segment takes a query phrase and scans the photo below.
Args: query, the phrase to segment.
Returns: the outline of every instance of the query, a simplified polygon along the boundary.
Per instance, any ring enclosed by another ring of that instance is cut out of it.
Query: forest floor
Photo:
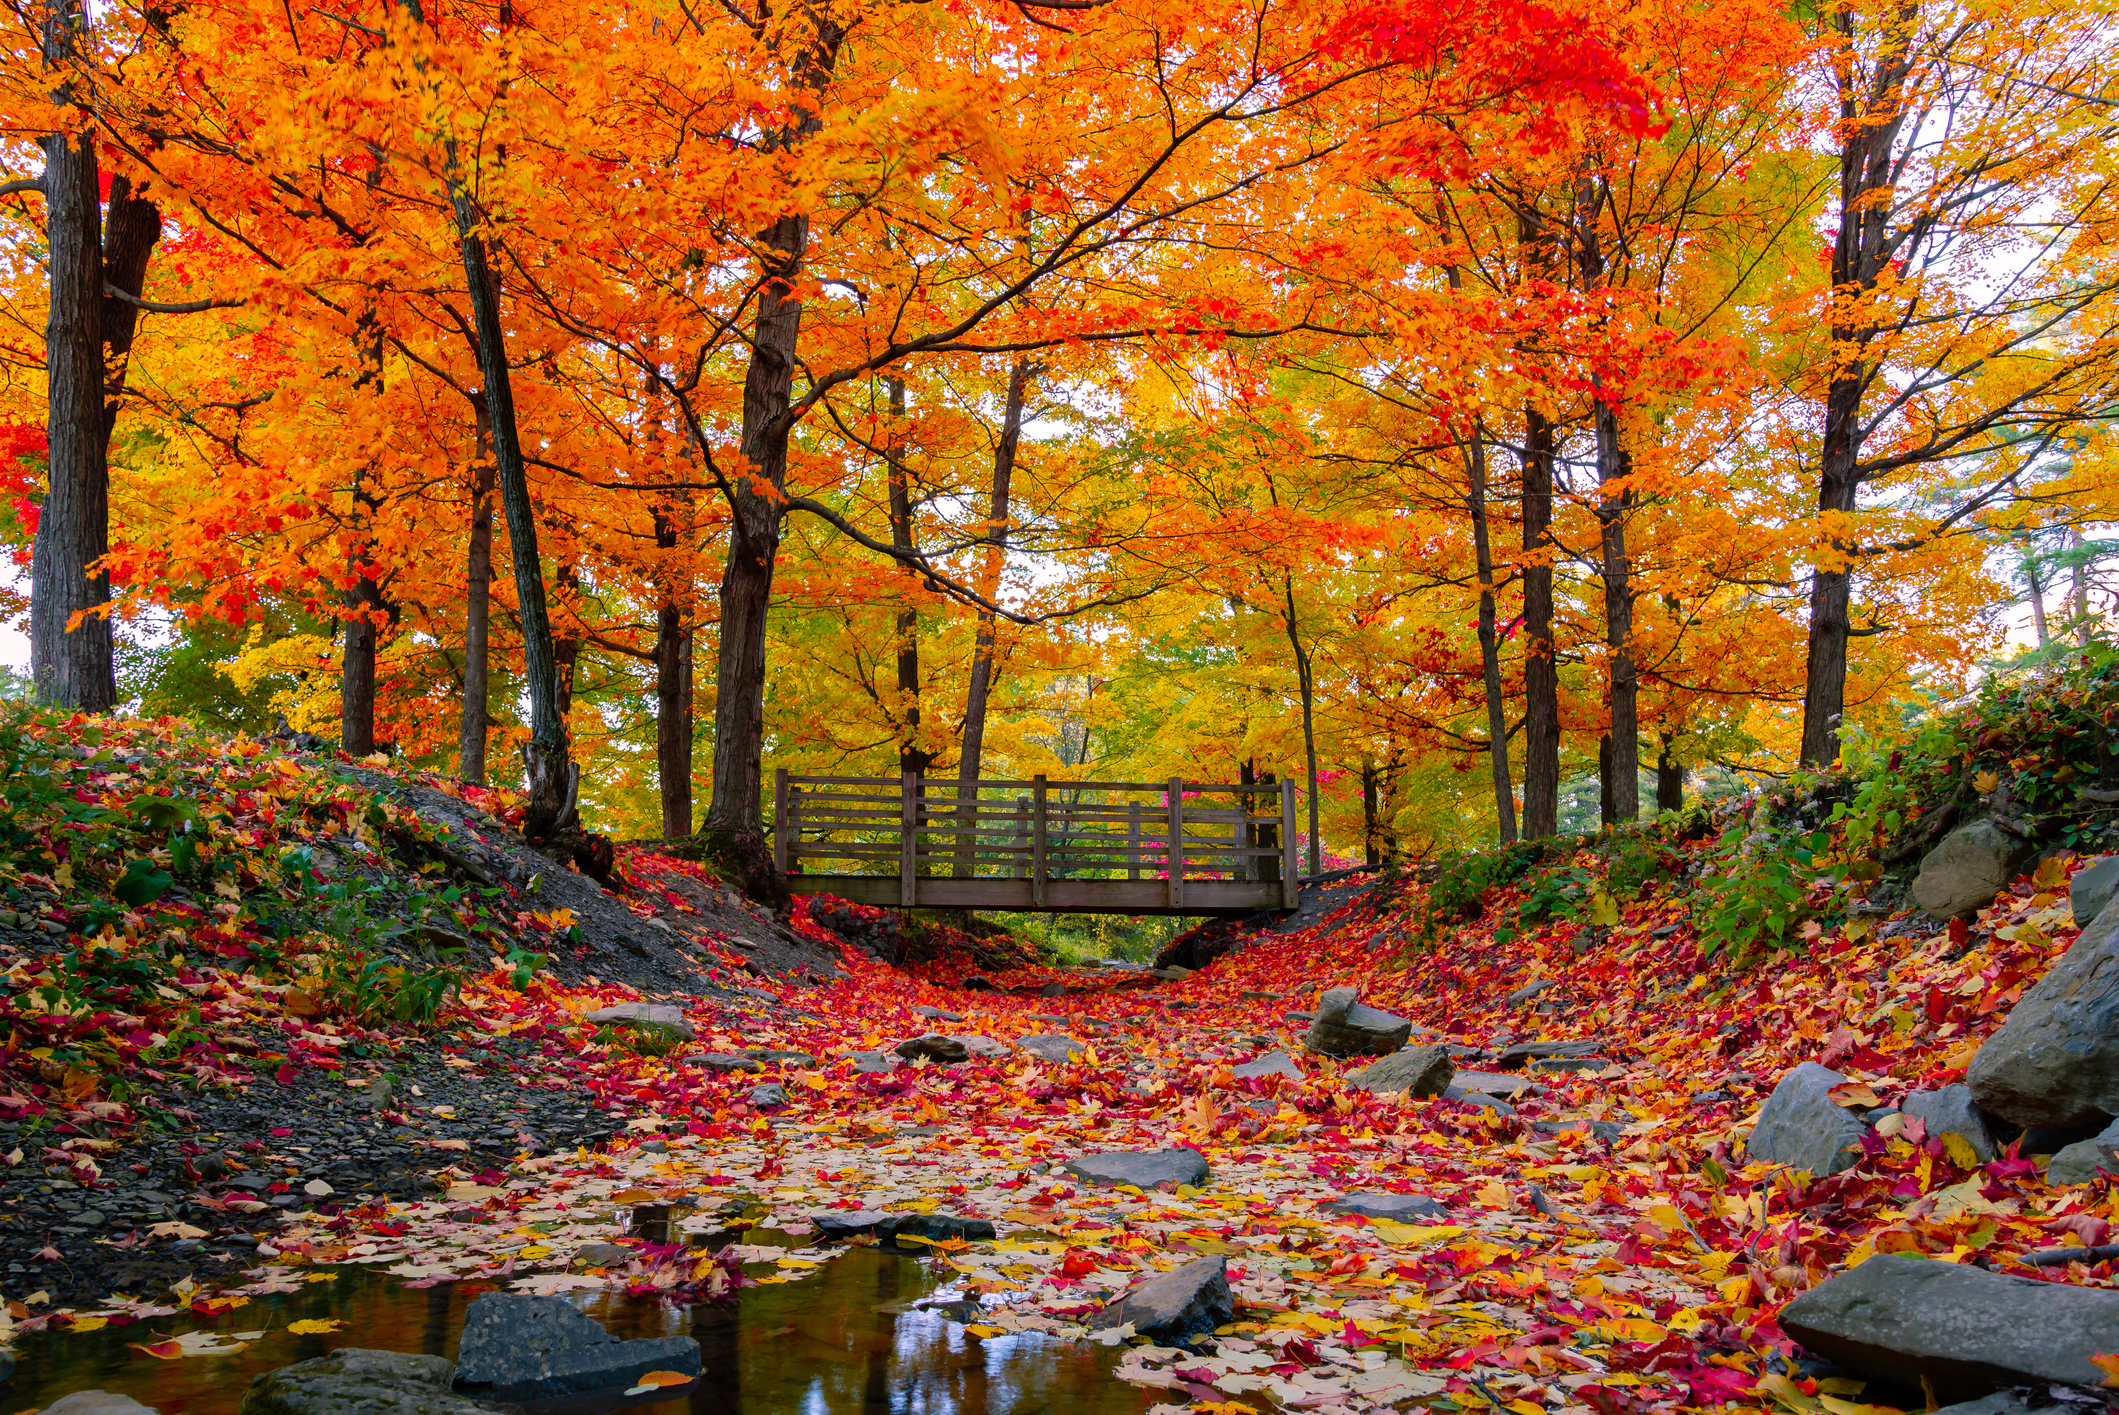
[[[1742,1158],[1741,1142],[1765,1094],[1800,1061],[1824,1061],[1886,1105],[1911,1089],[1947,1084],[2075,935],[2063,859],[2020,881],[1968,926],[1861,919],[1759,966],[1702,956],[1680,880],[1620,909],[1616,925],[1550,922],[1496,944],[1489,914],[1416,946],[1413,902],[1389,881],[1341,880],[1287,928],[1259,927],[1201,970],[1164,979],[1135,968],[995,968],[990,948],[898,967],[844,941],[850,905],[776,922],[691,865],[630,849],[621,896],[537,862],[508,827],[504,798],[158,726],[50,722],[13,728],[10,780],[41,761],[51,790],[9,800],[13,846],[0,948],[15,1010],[0,1106],[15,1147],[0,1171],[0,1262],[15,1335],[140,1323],[153,1338],[341,1264],[372,1265],[413,1287],[458,1282],[541,1294],[600,1288],[668,1301],[742,1300],[732,1286],[803,1282],[845,1249],[818,1227],[906,1212],[932,1216],[916,1246],[982,1302],[970,1340],[1033,1330],[1082,1339],[1100,1306],[1148,1276],[1200,1255],[1222,1255],[1237,1310],[1209,1351],[1131,1343],[1116,1370],[1171,1410],[1472,1408],[1638,1412],[1727,1404],[1851,1415],[1860,1382],[1815,1378],[1775,1323],[1781,1304],[1872,1252],[1921,1252],[2013,1272],[2030,1251],[2106,1241],[2115,1212],[2104,1185],[2052,1188],[2032,1157],[1975,1162],[1937,1140],[1871,1137],[1859,1166],[1821,1181]],[[1458,1099],[1375,1095],[1346,1083],[1363,1061],[1311,1054],[1301,1041],[1320,990],[1340,986],[1446,1040],[1479,1089]],[[1064,1169],[1088,1153],[1177,1149],[1205,1158],[1199,1183],[1097,1188]],[[641,1220],[668,1204],[698,1233],[778,1230],[778,1247],[741,1241],[717,1257]],[[1354,1190],[1427,1196],[1440,1209],[1412,1223],[1329,1210]],[[1526,1041],[1594,1043],[1572,1069],[1496,1070]],[[682,1026],[612,1026],[587,1016],[620,1004],[681,1008]],[[461,990],[430,1010],[421,996],[440,956]],[[898,1062],[892,1050],[928,1033],[938,1058]],[[2076,1266],[2066,1280],[2109,1287],[2109,1268]],[[355,939],[370,951],[365,975],[340,957]],[[339,940],[304,954],[304,928]]]

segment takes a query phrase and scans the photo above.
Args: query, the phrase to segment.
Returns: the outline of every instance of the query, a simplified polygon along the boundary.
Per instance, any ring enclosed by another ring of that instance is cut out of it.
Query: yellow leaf
[[[1369,1226],[1369,1230],[1392,1246],[1412,1246],[1455,1237],[1465,1232],[1463,1227],[1456,1225],[1424,1226],[1403,1224],[1388,1220],[1375,1220]]]
[[[1962,1135],[1952,1132],[1945,1132],[1941,1137],[1946,1152],[1952,1163],[1963,1169],[1978,1169],[1980,1162],[1976,1152],[1971,1145]]]
[[[2119,1388],[2119,1354],[2091,1354],[2088,1359],[2106,1373],[2102,1386],[2108,1388]]]
[[[1974,782],[1976,790],[1982,793],[1989,793],[1996,789],[1998,782],[1998,776],[1992,771],[1982,771],[1976,774]]]
[[[1820,1405],[1834,1415],[1896,1415],[1896,1408],[1850,1401],[1821,1393],[1817,1398]]]
[[[1829,1089],[1828,1096],[1837,1106],[1873,1108],[1881,1104],[1881,1099],[1872,1087],[1862,1082],[1844,1082]]]
[[[991,1338],[1008,1335],[1004,1328],[986,1325],[967,1325],[965,1328],[966,1332],[981,1338]]]
[[[323,1334],[339,1330],[347,1325],[344,1320],[306,1319],[291,1323],[286,1330],[292,1335],[312,1335]]]
[[[66,1330],[73,1333],[81,1333],[101,1329],[108,1325],[108,1319],[100,1316],[77,1316],[72,1319]]]

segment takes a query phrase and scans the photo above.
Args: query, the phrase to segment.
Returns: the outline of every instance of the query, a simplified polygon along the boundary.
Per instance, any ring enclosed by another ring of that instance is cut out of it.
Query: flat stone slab
[[[1380,1192],[1358,1192],[1344,1195],[1339,1199],[1320,1206],[1321,1213],[1352,1214],[1401,1222],[1406,1222],[1443,1216],[1448,1212],[1444,1205],[1427,1195]]]
[[[1034,1034],[1017,1038],[1017,1046],[1044,1061],[1051,1063],[1064,1063],[1086,1050],[1086,1045],[1074,1038],[1060,1034]]]
[[[2089,1358],[2114,1351],[2119,1330],[2119,1292],[2014,1277],[1961,1264],[1880,1254],[1796,1297],[1780,1314],[1781,1329],[1813,1353],[1871,1375],[1919,1389],[1925,1382],[1939,1402],[1970,1401],[2007,1386],[2058,1383],[2098,1387],[2107,1374]]]
[[[915,1015],[931,1020],[954,1022],[964,1021],[962,1014],[931,1006],[919,1005],[911,1009]]]
[[[2018,999],[2001,1028],[1983,1044],[1966,1071],[1966,1082],[1979,1108],[2027,1128],[2062,1128],[2094,1122],[2100,1125],[2119,1113],[2119,909],[2107,906],[2080,934],[2048,972]]]
[[[770,1082],[752,1088],[747,1095],[747,1104],[756,1109],[776,1109],[785,1107],[789,1102],[789,1094],[779,1082]]]
[[[1442,1098],[1482,1108],[1502,1117],[1512,1116],[1516,1113],[1514,1107],[1502,1099],[1482,1092],[1468,1090],[1453,1084],[1444,1091]]]
[[[1237,1080],[1258,1079],[1273,1076],[1300,1081],[1303,1074],[1292,1058],[1286,1052],[1274,1051],[1252,1061],[1233,1068],[1231,1073]]]
[[[1330,1056],[1388,1055],[1401,1049],[1409,1039],[1412,1024],[1410,1020],[1358,1003],[1359,989],[1344,987],[1327,990],[1320,995],[1317,1010],[1304,1038],[1305,1047]]]
[[[1378,1094],[1405,1094],[1417,1098],[1428,1098],[1444,1094],[1451,1085],[1455,1070],[1447,1045],[1431,1044],[1424,1046],[1404,1049],[1376,1061],[1346,1077],[1346,1085]]]
[[[847,1057],[853,1064],[858,1072],[867,1073],[889,1072],[899,1064],[899,1059],[891,1053],[878,1051],[850,1052]]]
[[[649,1371],[668,1370],[695,1376],[702,1370],[699,1344],[691,1337],[661,1337],[624,1341],[611,1337],[602,1325],[562,1298],[485,1292],[467,1310],[455,1374],[457,1390],[466,1395],[513,1403],[632,1385]]]
[[[1226,1258],[1210,1255],[1149,1278],[1110,1303],[1087,1323],[1092,1330],[1103,1330],[1131,1323],[1136,1333],[1166,1344],[1184,1344],[1232,1320],[1234,1313],[1233,1297],[1226,1277]]]
[[[445,1357],[356,1348],[341,1348],[321,1357],[257,1375],[244,1395],[241,1406],[244,1415],[491,1415],[491,1407],[451,1390],[454,1367]],[[76,1415],[126,1415],[119,1407],[99,1406],[93,1410],[81,1408]],[[62,1401],[46,1409],[63,1410],[68,1402]],[[126,1402],[133,1412],[145,1408]]]
[[[842,1241],[866,1235],[895,1240],[901,1237],[913,1237],[931,1240],[991,1241],[998,1235],[990,1220],[943,1214],[862,1210],[858,1211],[818,1211],[809,1215],[824,1239]]]
[[[675,1005],[639,1002],[628,1002],[607,1007],[584,1014],[582,1021],[596,1025],[647,1026],[672,1032],[686,1041],[696,1038],[696,1031],[686,1018],[683,1009]]]
[[[1804,1062],[1785,1074],[1762,1107],[1756,1125],[1746,1145],[1747,1160],[1780,1163],[1820,1178],[1852,1167],[1860,1157],[1859,1144],[1869,1129],[1860,1117],[1832,1100],[1827,1092],[1847,1079],[1840,1073],[1813,1062]]]
[[[1132,1185],[1147,1191],[1161,1184],[1200,1185],[1208,1179],[1209,1167],[1205,1157],[1195,1150],[1178,1148],[1153,1151],[1104,1152],[1085,1155],[1066,1163],[1064,1171],[1088,1183],[1103,1185]]]
[[[718,1072],[763,1072],[764,1063],[748,1056],[733,1053],[713,1052],[691,1054],[687,1059],[696,1064]]]
[[[1593,1039],[1570,1041],[1536,1041],[1511,1044],[1499,1052],[1493,1063],[1496,1069],[1503,1071],[1520,1070],[1529,1062],[1555,1058],[1576,1058],[1596,1056],[1605,1048],[1599,1041]]]
[[[1526,1076],[1510,1073],[1459,1070],[1454,1073],[1453,1084],[1456,1089],[1506,1099],[1515,1098],[1533,1090],[1535,1084]]]

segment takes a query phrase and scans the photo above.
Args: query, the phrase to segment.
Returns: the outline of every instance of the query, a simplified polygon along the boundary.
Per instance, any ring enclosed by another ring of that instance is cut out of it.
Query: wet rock
[[[499,1401],[519,1402],[632,1385],[640,1375],[665,1369],[695,1376],[702,1370],[698,1343],[690,1337],[663,1337],[624,1341],[613,1339],[603,1326],[563,1299],[488,1292],[469,1304],[456,1369],[456,1385],[463,1393]]]
[[[1066,1172],[1088,1183],[1103,1185],[1129,1184],[1148,1191],[1163,1183],[1196,1186],[1205,1183],[1209,1172],[1208,1162],[1197,1150],[1179,1148],[1153,1151],[1107,1152],[1084,1155],[1067,1163],[1064,1168]]]
[[[628,1002],[599,1009],[583,1015],[583,1022],[598,1025],[643,1025],[672,1032],[686,1040],[695,1039],[696,1031],[686,1019],[683,1009],[674,1005],[639,1002]]]
[[[2111,855],[2077,871],[2070,880],[2069,895],[2073,918],[2078,927],[2087,927],[2105,908],[2119,889],[2119,855]]]
[[[961,1014],[930,1006],[920,1005],[912,1009],[914,1015],[931,1020],[953,1022],[960,1022],[965,1020]]]
[[[2013,1392],[2004,1390],[1979,1399],[1945,1406],[1938,1409],[1931,1415],[2032,1415],[2032,1407]],[[2056,1409],[2052,1415],[2060,1415]]]
[[[1358,1192],[1344,1195],[1339,1199],[1319,1207],[1323,1213],[1353,1214],[1405,1223],[1446,1215],[1447,1209],[1440,1202],[1426,1195],[1379,1192]]]
[[[42,1408],[45,1415],[112,1415],[157,1415],[155,1408],[147,1406],[125,1395],[97,1390],[73,1392]],[[247,1398],[244,1409],[248,1409]]]
[[[325,1356],[261,1374],[252,1380],[240,1404],[242,1415],[490,1415],[492,1407],[456,1393],[450,1388],[454,1367],[445,1357],[342,1347]]]
[[[1595,1057],[1604,1048],[1594,1039],[1573,1041],[1538,1041],[1519,1043],[1508,1046],[1497,1055],[1493,1063],[1496,1069],[1502,1071],[1522,1070],[1528,1062],[1554,1058],[1574,1058]]]
[[[1410,1036],[1411,1021],[1358,1003],[1359,991],[1351,987],[1329,989],[1320,996],[1317,1011],[1303,1041],[1310,1050],[1333,1056],[1370,1054],[1387,1056],[1401,1049]]]
[[[1161,981],[1174,982],[1184,980],[1191,975],[1192,969],[1185,967],[1173,965],[1151,969],[1151,975]]]
[[[1969,1086],[1958,1083],[1937,1090],[1915,1091],[1905,1098],[1899,1110],[1906,1116],[1923,1120],[1928,1135],[1957,1134],[1969,1144],[1981,1163],[1992,1162],[2000,1153],[1985,1119],[1974,1103]]]
[[[1813,1062],[1804,1062],[1786,1074],[1768,1097],[1746,1146],[1747,1160],[1777,1162],[1819,1177],[1849,1169],[1859,1159],[1859,1143],[1867,1129],[1861,1119],[1831,1099],[1827,1092],[1846,1079],[1842,1074]]]
[[[1415,1098],[1428,1098],[1444,1094],[1452,1082],[1455,1068],[1447,1046],[1432,1044],[1395,1052],[1348,1076],[1348,1086],[1380,1094],[1403,1093]]]
[[[2105,1126],[2102,1117],[2079,1125],[2060,1127],[2032,1127],[2023,1131],[2016,1143],[2018,1154],[2023,1156],[2056,1155],[2069,1146],[2096,1138]]]
[[[822,1211],[811,1214],[811,1220],[816,1224],[821,1238],[833,1241],[843,1241],[859,1236],[873,1234],[879,1226],[894,1221],[899,1215],[873,1210],[843,1211]]]
[[[814,1056],[809,1052],[794,1050],[763,1048],[744,1048],[741,1054],[754,1060],[808,1068],[816,1063]]]
[[[1266,1055],[1232,1069],[1232,1074],[1237,1080],[1253,1079],[1275,1076],[1298,1081],[1302,1079],[1302,1072],[1290,1056],[1281,1051],[1274,1051]]]
[[[810,1216],[825,1240],[843,1241],[868,1234],[883,1238],[919,1238],[934,1241],[990,1241],[998,1235],[990,1220],[937,1213],[909,1213],[863,1210],[859,1211],[819,1211]]]
[[[1069,1036],[1058,1034],[1037,1034],[1018,1038],[1017,1046],[1044,1061],[1051,1063],[1065,1063],[1085,1050],[1084,1044]]]
[[[2056,1382],[2096,1387],[2107,1374],[2089,1358],[2112,1350],[2119,1327],[2119,1293],[2009,1276],[1959,1264],[1881,1254],[1797,1297],[1780,1313],[1781,1328],[1810,1351],[1873,1376],[1920,1388],[1925,1383],[1938,1401],[1972,1400],[2003,1386]]]
[[[784,1087],[775,1081],[754,1087],[747,1093],[747,1102],[753,1109],[776,1109],[785,1107],[789,1102],[789,1096]]]
[[[2008,886],[2026,852],[2022,842],[1984,819],[1957,828],[1924,857],[1911,891],[1923,910],[1939,919],[1968,918],[1994,902],[1996,896]]]
[[[764,1064],[753,1058],[735,1053],[705,1052],[692,1054],[687,1059],[698,1065],[714,1071],[723,1073],[740,1071],[763,1072]]]
[[[2101,1170],[2119,1175],[2119,1121],[2115,1121],[2096,1136],[2069,1144],[2059,1150],[2050,1160],[2047,1175],[2048,1181],[2054,1184],[2081,1184],[2093,1181]]]
[[[1980,1049],[1965,1074],[1973,1099],[1983,1110],[2025,1127],[2065,1127],[2106,1120],[2119,1114],[2119,908],[2107,907],[2080,935],[2047,974],[2018,1000],[2002,1027]]]
[[[1106,1306],[1088,1324],[1095,1331],[1131,1323],[1137,1333],[1164,1344],[1184,1344],[1232,1320],[1235,1306],[1226,1275],[1226,1258],[1215,1256],[1197,1259],[1146,1280]]]
[[[639,1256],[638,1250],[623,1245],[607,1243],[591,1243],[578,1248],[574,1255],[575,1261],[591,1267],[610,1267],[629,1263]]]
[[[936,1033],[930,1033],[900,1042],[894,1049],[895,1055],[906,1060],[925,1059],[932,1062],[955,1063],[967,1060],[971,1054],[965,1040]]]

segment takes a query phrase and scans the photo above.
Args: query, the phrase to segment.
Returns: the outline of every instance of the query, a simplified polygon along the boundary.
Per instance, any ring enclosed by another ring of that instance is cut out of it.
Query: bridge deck
[[[790,775],[777,772],[774,797],[775,864],[795,894],[829,893],[868,905],[1052,912],[1228,916],[1295,907],[1294,805],[1291,782],[1254,784],[1053,782],[1046,779],[958,781]],[[814,872],[812,861],[855,866],[848,872]]]

